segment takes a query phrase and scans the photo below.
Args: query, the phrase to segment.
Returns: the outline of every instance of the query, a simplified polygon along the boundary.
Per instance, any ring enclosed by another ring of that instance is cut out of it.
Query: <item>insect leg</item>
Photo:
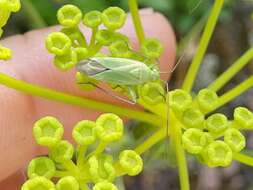
[[[104,93],[113,97],[124,102],[128,103],[133,105],[136,104],[136,100],[135,102],[133,101],[131,101],[116,95],[113,93],[97,85],[96,84],[87,82],[88,83],[77,83],[80,84],[90,84],[92,85]]]

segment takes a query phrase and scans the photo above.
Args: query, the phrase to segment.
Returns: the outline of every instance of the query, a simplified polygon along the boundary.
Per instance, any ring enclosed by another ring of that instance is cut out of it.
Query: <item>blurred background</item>
[[[206,86],[228,67],[244,52],[250,47],[253,41],[253,21],[250,16],[253,11],[253,0],[227,0],[223,10],[207,53],[205,57],[204,62],[199,73],[197,82],[195,86],[195,92]],[[171,88],[175,88],[180,85],[184,77],[189,63],[194,55],[195,50],[209,10],[213,4],[213,0],[139,0],[139,4],[141,8],[150,7],[162,13],[169,19],[173,26],[177,36],[178,46],[178,58],[184,55],[181,63],[176,70],[170,83]],[[18,13],[12,15],[8,24],[5,28],[5,37],[14,34],[24,33],[30,30],[57,24],[56,15],[57,9],[64,4],[69,3],[76,5],[84,12],[92,10],[102,10],[110,6],[118,6],[128,11],[127,0],[21,0],[23,4],[22,10]],[[145,166],[145,171],[140,175],[136,177],[127,177],[117,182],[121,189],[136,190],[179,190],[179,185],[176,168],[173,163],[173,157],[165,152],[166,142],[162,142],[144,154]],[[219,168],[215,169],[210,169],[199,164],[193,158],[189,157],[189,165],[191,177],[192,190],[253,190],[253,168],[248,167],[234,162],[231,167],[223,169]],[[125,143],[134,145],[142,141],[154,128],[142,123],[131,122],[128,127],[129,131],[128,135],[122,145]],[[253,89],[239,97],[231,103],[218,111],[232,117],[233,108],[239,105],[248,107],[253,111]],[[253,64],[249,64],[246,68],[241,71],[228,85],[219,92],[221,94],[230,89],[237,84],[241,82],[253,73]],[[253,134],[248,134],[248,145],[249,149],[253,149]],[[116,148],[120,147],[118,144]]]

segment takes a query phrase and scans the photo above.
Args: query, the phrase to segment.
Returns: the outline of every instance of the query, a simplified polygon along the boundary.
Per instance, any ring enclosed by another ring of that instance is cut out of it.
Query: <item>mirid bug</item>
[[[134,101],[129,103],[135,103],[137,98],[136,90],[135,89],[137,85],[141,85],[150,82],[160,80],[160,75],[158,70],[155,64],[149,66],[142,62],[130,59],[123,58],[105,57],[94,57],[81,62],[77,63],[77,70],[82,74],[86,75],[91,78],[96,79],[96,80],[113,84],[120,86],[125,86],[133,100]],[[130,102],[126,100],[116,96],[115,97],[128,102]],[[101,90],[105,91],[104,89]]]

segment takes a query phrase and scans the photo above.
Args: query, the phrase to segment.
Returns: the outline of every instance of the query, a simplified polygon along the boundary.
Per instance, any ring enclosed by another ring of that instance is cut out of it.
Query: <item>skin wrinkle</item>
[[[99,113],[74,106],[30,96],[7,88],[3,86],[0,86],[0,102],[1,110],[0,127],[0,147],[4,154],[0,156],[0,181],[14,173],[20,168],[27,164],[35,155],[40,155],[44,151],[38,146],[34,146],[35,142],[31,135],[33,123],[38,119],[47,115],[52,115],[58,118],[64,125],[66,130],[67,138],[69,138],[74,124],[83,119],[95,119]],[[122,105],[127,105],[110,97],[105,95],[99,91],[95,91],[87,93],[80,90],[75,84],[74,75],[74,71],[66,72],[58,71],[52,63],[53,56],[47,52],[44,46],[44,42],[46,35],[50,32],[59,30],[59,27],[52,27],[48,29],[38,30],[26,33],[24,37],[20,35],[7,38],[1,42],[5,46],[13,49],[13,59],[7,63],[0,62],[0,71],[9,74],[14,77],[20,79],[36,84],[61,91],[79,95],[91,97],[97,99],[102,99],[109,102]],[[143,16],[144,27],[147,36],[157,37],[166,44],[166,50],[161,61],[163,68],[169,68],[168,63],[173,64],[175,57],[175,41],[174,34],[165,18],[157,13]],[[129,20],[123,30],[127,31],[127,35],[134,39],[135,34]],[[154,22],[156,26],[149,24]],[[5,149],[8,143],[9,149]],[[3,103],[4,99],[8,100]],[[7,95],[9,99],[5,97]]]

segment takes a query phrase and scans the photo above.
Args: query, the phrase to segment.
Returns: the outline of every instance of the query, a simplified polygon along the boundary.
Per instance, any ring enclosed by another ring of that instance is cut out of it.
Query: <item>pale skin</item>
[[[0,149],[1,153],[0,160],[0,184],[1,190],[19,190],[24,180],[24,171],[27,164],[33,157],[47,152],[36,145],[32,136],[32,127],[34,122],[43,116],[50,115],[56,117],[64,124],[66,138],[70,139],[71,130],[74,124],[83,119],[95,119],[99,113],[92,110],[82,109],[78,107],[50,101],[43,99],[27,95],[8,88],[4,86],[0,86]],[[52,60],[53,56],[48,53],[44,46],[44,39],[50,32],[59,30],[58,26],[30,32],[23,35],[15,36],[4,39],[1,43],[13,50],[13,58],[8,64],[0,61],[0,71],[14,77],[25,81],[68,93],[90,97],[119,105],[130,106],[102,93],[97,90],[87,93],[80,90],[75,84],[74,75],[75,71],[65,72],[58,71],[52,64]],[[165,46],[165,51],[160,60],[160,70],[167,72],[172,68],[175,61],[175,54],[176,48],[175,37],[172,29],[167,20],[161,15],[150,10],[141,10],[141,16],[146,36],[156,37],[162,41]],[[128,17],[126,25],[122,30],[126,35],[130,37],[135,47],[138,44],[130,17]],[[84,29],[86,35],[88,31]]]

